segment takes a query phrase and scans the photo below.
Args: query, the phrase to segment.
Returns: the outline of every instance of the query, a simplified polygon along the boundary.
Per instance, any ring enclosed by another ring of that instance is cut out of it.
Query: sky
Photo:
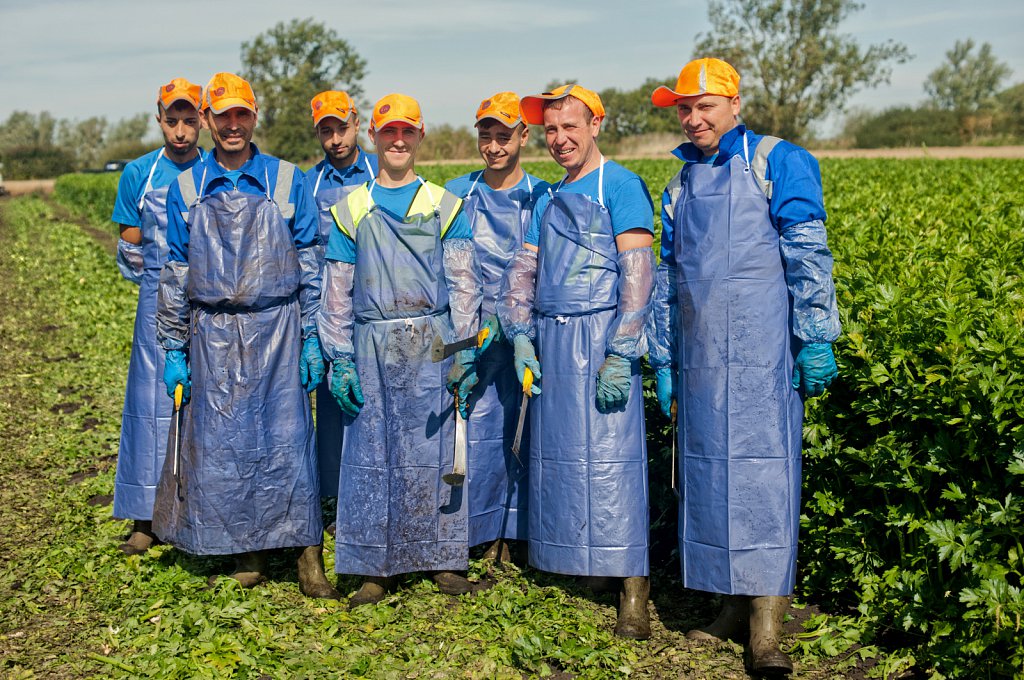
[[[428,127],[432,124],[470,125],[479,101],[500,90],[513,90],[522,95],[540,92],[549,82],[573,80],[595,91],[610,87],[630,90],[649,77],[673,77],[692,55],[697,35],[711,29],[705,0],[592,0],[588,2],[529,0],[501,4],[469,0],[408,0],[361,2],[182,0],[173,3],[121,0],[0,0],[0,122],[17,110],[79,120],[98,115],[113,120],[153,110],[158,86],[179,75],[204,85],[214,72],[240,70],[240,45],[281,21],[311,17],[337,32],[367,61],[368,74],[362,84],[370,102],[390,92],[402,92],[419,99]],[[900,104],[915,105],[926,99],[922,84],[958,39],[992,43],[994,55],[1013,70],[1006,86],[1024,81],[1024,1],[990,0],[975,3],[940,0],[863,0],[864,8],[848,18],[840,28],[864,46],[894,40],[904,43],[915,58],[893,68],[891,84],[859,92],[848,105],[875,111]],[[836,132],[838,118],[817,127],[823,136]]]

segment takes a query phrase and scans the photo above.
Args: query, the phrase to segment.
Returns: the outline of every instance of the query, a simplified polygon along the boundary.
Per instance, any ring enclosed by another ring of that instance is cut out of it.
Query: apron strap
[[[165,155],[165,147],[162,147],[150,170],[142,192],[139,199],[138,207],[140,211],[142,210],[144,203],[145,196],[152,187],[152,179],[155,173],[156,168],[160,160]]]
[[[467,199],[473,194],[475,190],[479,180],[483,173],[483,171],[481,171],[474,180],[465,198]]]
[[[318,190],[326,166],[319,171],[313,190],[314,198],[317,194]]]

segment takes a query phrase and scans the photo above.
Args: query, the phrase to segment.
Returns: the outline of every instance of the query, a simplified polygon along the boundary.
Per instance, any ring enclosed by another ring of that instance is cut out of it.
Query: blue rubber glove
[[[656,385],[656,393],[660,408],[662,412],[667,418],[671,418],[671,404],[676,398],[677,391],[676,384],[676,371],[670,366],[663,366],[655,369]]]
[[[326,371],[324,362],[317,336],[311,336],[304,341],[301,352],[299,367],[301,384],[308,392],[312,392],[321,382]]]
[[[483,342],[477,351],[478,356],[482,354],[493,342],[499,342],[504,339],[500,323],[496,315],[492,314],[485,318],[481,327],[481,331],[485,329],[489,331]]]
[[[607,412],[624,408],[628,400],[631,383],[632,368],[630,360],[620,356],[612,354],[607,356],[597,374],[597,395],[596,400],[598,411]]]
[[[191,389],[190,378],[190,371],[185,354],[182,350],[167,350],[165,357],[165,365],[163,377],[168,396],[174,398],[175,387],[179,384],[183,385],[182,399],[183,403],[189,402]]]
[[[475,367],[476,355],[476,349],[468,349],[457,352],[446,380],[446,387],[450,393],[458,396],[458,409],[463,418],[468,418],[469,414],[468,403],[469,396],[473,388],[478,384],[479,380]]]
[[[521,385],[524,383],[525,368],[529,368],[533,374],[534,381],[531,387],[531,395],[537,395],[541,393],[541,389],[537,382],[541,376],[540,365],[532,342],[524,333],[516,336],[513,340],[514,352],[514,363],[517,376]]]
[[[838,371],[832,348],[831,343],[812,343],[803,346],[796,358],[792,381],[792,389],[802,389],[805,396],[811,397],[821,396],[838,375]]]
[[[330,390],[343,412],[353,417],[357,416],[364,403],[364,399],[358,374],[355,364],[351,359],[344,357],[339,357],[332,363],[332,374],[330,384]]]

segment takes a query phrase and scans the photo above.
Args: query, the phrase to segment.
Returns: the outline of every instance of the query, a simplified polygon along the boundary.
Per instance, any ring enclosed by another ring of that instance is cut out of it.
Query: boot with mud
[[[789,598],[776,596],[751,597],[750,604],[750,641],[748,646],[747,661],[748,669],[755,674],[772,677],[779,677],[791,674],[793,670],[792,660],[780,649],[783,619],[789,604]]]
[[[265,581],[265,575],[267,563],[266,556],[263,552],[255,551],[240,554],[236,556],[236,567],[234,572],[228,576],[237,581],[244,588],[251,588]],[[209,585],[214,585],[217,577],[212,575],[208,580]]]
[[[481,559],[493,561],[498,564],[511,562],[511,555],[508,544],[505,540],[499,538],[491,544],[483,555]]]
[[[475,585],[464,576],[455,572],[447,571],[439,571],[432,574],[432,579],[437,585],[440,592],[450,595],[460,595],[472,592]]]
[[[118,550],[127,555],[138,555],[147,552],[149,548],[160,543],[159,539],[155,535],[152,530],[152,522],[147,520],[134,520],[132,531],[123,544],[118,545]]]
[[[357,607],[378,603],[385,597],[388,591],[389,583],[389,579],[382,577],[366,577],[363,583],[357,592],[349,599],[348,603],[349,609],[353,609]]]
[[[651,632],[648,608],[648,603],[650,591],[650,583],[648,577],[627,577],[622,580],[619,602],[618,617],[614,632],[617,636],[639,640],[645,640],[651,637]]]
[[[720,641],[729,640],[744,642],[748,639],[750,618],[749,607],[749,597],[744,595],[724,595],[721,612],[713,622],[704,628],[692,630],[686,633],[685,637],[690,640],[699,641]]]
[[[301,592],[307,597],[315,599],[330,599],[339,600],[341,595],[329,582],[324,572],[322,554],[322,544],[305,547],[298,557],[298,578]]]

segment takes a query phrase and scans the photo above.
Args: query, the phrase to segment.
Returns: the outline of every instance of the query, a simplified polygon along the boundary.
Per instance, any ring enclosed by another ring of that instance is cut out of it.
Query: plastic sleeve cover
[[[118,239],[116,261],[120,272],[125,279],[136,284],[140,284],[143,277],[144,264],[143,251],[141,244],[133,244],[128,242],[123,239]]]
[[[323,260],[323,246],[317,244],[298,249],[298,256],[300,267],[300,277],[299,300],[303,340],[316,335],[317,331],[316,322],[321,302],[321,264]]]
[[[655,274],[655,281],[651,313],[648,318],[647,333],[649,346],[648,361],[652,368],[656,369],[673,366],[675,362],[675,339],[677,331],[677,288],[675,267],[663,261],[658,265]]]
[[[169,261],[162,268],[159,280],[156,315],[157,339],[160,345],[166,350],[182,350],[187,347],[189,338],[189,325],[191,306],[186,293],[186,286],[189,268],[187,262]]]
[[[654,284],[655,256],[652,247],[642,247],[621,251],[618,256],[619,273],[617,314],[609,329],[606,347],[606,354],[619,356],[632,360],[638,359],[647,353],[647,340],[645,330],[651,310],[651,303]]]
[[[793,225],[780,231],[780,246],[788,289],[793,302],[792,333],[804,343],[832,343],[837,339],[841,331],[834,283],[832,278],[833,258],[827,245],[826,230],[822,221],[814,220]]]
[[[354,323],[353,300],[353,287],[355,264],[328,260],[324,264],[322,301],[316,318],[316,324],[322,351],[325,358],[332,362],[339,358],[354,359],[353,333]]]
[[[536,335],[535,319],[533,309],[536,290],[536,280],[538,261],[536,252],[525,249],[520,249],[514,253],[513,257],[503,274],[496,303],[496,312],[503,330],[510,342],[518,335],[525,335],[532,341]]]
[[[480,323],[479,315],[483,297],[482,280],[474,246],[470,239],[460,238],[449,238],[443,241],[443,263],[448,291],[451,318],[457,340],[477,333]]]

